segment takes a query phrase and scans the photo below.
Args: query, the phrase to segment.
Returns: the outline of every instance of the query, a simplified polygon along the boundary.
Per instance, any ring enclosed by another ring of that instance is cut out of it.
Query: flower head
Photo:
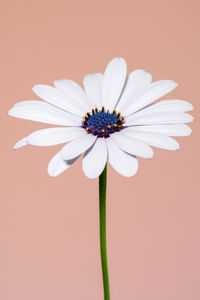
[[[46,85],[37,85],[33,87],[34,93],[45,101],[33,100],[18,102],[9,112],[9,116],[62,126],[35,131],[15,144],[14,150],[28,144],[39,146],[48,146],[66,143],[62,148],[50,161],[48,167],[49,176],[57,176],[67,169],[85,152],[82,163],[84,174],[90,178],[97,178],[102,172],[108,160],[112,167],[122,175],[128,177],[135,175],[138,168],[138,161],[136,157],[153,158],[153,151],[151,146],[169,150],[179,150],[179,144],[170,136],[187,136],[191,134],[191,129],[184,123],[193,122],[193,117],[185,112],[193,109],[192,104],[183,100],[165,100],[154,103],[158,99],[175,89],[178,83],[170,80],[163,80],[152,82],[152,76],[146,71],[139,69],[132,72],[127,76],[126,71],[126,61],[122,58],[114,58],[109,63],[103,75],[99,73],[86,75],[83,80],[84,90],[77,84],[70,80],[56,80],[53,87]]]

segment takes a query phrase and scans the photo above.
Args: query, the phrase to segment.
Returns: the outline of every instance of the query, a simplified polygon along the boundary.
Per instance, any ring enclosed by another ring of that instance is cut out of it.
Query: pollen
[[[99,138],[107,138],[112,134],[116,132],[121,131],[124,127],[125,129],[125,124],[124,117],[122,117],[120,111],[118,114],[116,110],[113,110],[110,114],[109,110],[105,110],[104,106],[103,106],[99,109],[95,104],[95,107],[91,109],[91,112],[86,112],[82,120],[82,127],[86,130],[88,134],[92,134],[98,137]]]

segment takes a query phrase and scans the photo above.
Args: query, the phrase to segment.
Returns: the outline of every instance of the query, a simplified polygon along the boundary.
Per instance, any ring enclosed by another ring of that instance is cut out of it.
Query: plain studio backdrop
[[[0,62],[1,83],[0,92],[1,151],[0,226],[0,300],[7,300],[103,300],[103,294],[99,248],[98,205],[98,180],[89,180],[83,174],[80,160],[69,170],[57,178],[50,178],[47,174],[47,163],[60,146],[43,148],[28,146],[16,151],[11,150],[15,142],[35,130],[50,127],[48,125],[7,117],[7,111],[14,103],[28,99],[38,99],[31,90],[32,86],[39,83],[52,84],[55,79],[69,78],[81,84],[83,76],[88,73],[103,72],[109,60],[116,56],[124,56],[128,65],[128,72],[141,67],[152,73],[153,80],[168,79],[176,80],[180,86],[164,99],[186,99],[195,105],[195,111],[191,113],[196,119],[192,126],[193,132],[191,136],[177,139],[181,146],[180,151],[168,151],[156,149],[153,160],[139,159],[139,170],[135,178],[125,179],[109,167],[108,172],[107,222],[108,238],[108,253],[110,276],[111,300],[189,300],[200,300],[200,231],[199,176],[200,162],[199,115],[200,89],[199,62],[200,44],[200,5],[198,0],[153,0],[95,1],[90,0],[10,1],[2,0],[0,12],[1,49]]]

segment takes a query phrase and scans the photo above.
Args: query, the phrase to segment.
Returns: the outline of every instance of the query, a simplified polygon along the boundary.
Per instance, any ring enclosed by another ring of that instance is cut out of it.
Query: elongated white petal
[[[59,80],[55,80],[54,83],[57,89],[64,93],[64,94],[72,103],[76,103],[77,104],[86,112],[90,108],[89,103],[89,101],[82,87],[75,82],[71,80],[63,79]]]
[[[98,108],[101,108],[102,106],[102,97],[103,79],[103,74],[97,73],[93,74],[90,74],[85,76],[83,80],[85,90],[89,100],[90,100],[91,109],[92,108],[94,108],[96,104]]]
[[[133,138],[127,135],[122,131],[122,132],[115,133],[111,135],[110,134],[110,139],[120,148],[124,151],[135,156],[137,156],[145,158],[152,158],[153,156],[153,151],[148,145],[141,141],[135,138]]]
[[[18,118],[30,120],[44,123],[60,125],[73,126],[80,126],[81,124],[81,118],[77,117],[58,108],[42,101],[36,101],[32,100],[30,101],[26,101],[20,102],[16,104],[9,110],[8,115]]]
[[[61,152],[63,159],[67,160],[72,159],[80,155],[92,146],[95,142],[97,137],[91,134],[86,134],[86,135],[74,140],[63,147]]]
[[[93,179],[97,178],[103,171],[107,161],[107,147],[106,142],[104,138],[98,138],[91,148],[87,150],[85,154],[82,162],[82,166],[84,173],[88,178]]]
[[[133,131],[141,132],[139,131],[146,132],[153,132],[163,134],[169,136],[187,136],[191,135],[192,131],[190,127],[185,124],[174,124],[172,125],[147,125],[135,126],[131,127]]]
[[[61,155],[61,149],[60,151],[56,153],[50,161],[48,165],[48,173],[51,177],[55,177],[59,175],[69,168],[79,157],[79,156],[71,160],[67,161],[63,160],[62,156]]]
[[[134,176],[136,173],[138,169],[138,160],[133,156],[123,151],[117,146],[115,144],[110,138],[107,138],[106,141],[108,149],[108,158],[109,162],[114,169],[123,176],[128,177]]]
[[[190,111],[194,109],[193,105],[187,101],[178,99],[171,99],[169,100],[163,100],[153,104],[146,108],[145,110],[148,110],[152,112],[170,111],[177,112],[185,112]]]
[[[28,100],[24,101],[18,102],[13,105],[13,108],[22,108],[32,110],[34,111],[35,109],[38,110],[50,112],[56,115],[61,116],[65,118],[69,118],[79,123],[80,121],[80,116],[78,116],[66,111],[59,108],[46,102],[38,100]]]
[[[130,115],[127,119],[133,117],[139,117],[147,115],[154,113],[173,112],[184,112],[189,111],[193,109],[193,105],[190,103],[186,101],[182,100],[163,100],[148,106],[143,109],[139,111],[134,114]]]
[[[177,150],[180,148],[178,142],[173,139],[170,137],[159,133],[147,132],[137,132],[133,130],[131,129],[133,128],[126,128],[128,129],[124,129],[125,134],[126,134],[131,137],[142,141],[149,145],[159,148],[165,149],[168,150]]]
[[[85,109],[80,106],[76,101],[72,101],[72,99],[54,87],[40,84],[33,87],[33,90],[36,95],[47,102],[51,104],[76,115],[81,116],[85,113]]]
[[[162,112],[158,113],[154,113],[145,115],[140,117],[140,115],[138,118],[136,114],[131,116],[130,118],[126,118],[126,125],[130,126],[133,125],[146,125],[161,124],[159,125],[166,124],[176,124],[187,123],[192,122],[194,118],[190,115],[186,113],[174,112]]]
[[[85,129],[77,127],[66,127],[62,128],[49,128],[41,130],[36,131],[31,134],[27,137],[27,143],[32,145],[39,146],[50,146],[65,143],[70,141],[87,134],[85,130]]]
[[[103,85],[103,106],[111,111],[113,110],[119,98],[123,88],[125,82],[126,76],[126,70],[127,68],[125,60],[122,58],[115,58],[110,61],[110,62],[107,67],[104,74]]]
[[[27,137],[25,137],[23,138],[16,143],[13,148],[15,150],[16,150],[27,145]]]
[[[137,94],[142,92],[148,85],[150,85],[152,78],[151,74],[141,69],[139,69],[134,71],[129,74],[125,83],[124,89],[121,96],[116,108],[117,111],[123,111],[124,108],[126,108],[126,106]]]
[[[144,92],[143,90],[140,95],[138,95],[132,99],[130,101],[125,108],[124,107],[123,114],[127,116],[150,104],[154,101],[165,95],[170,92],[177,87],[177,83],[173,81],[169,80],[160,80],[162,81],[158,81],[154,82],[145,88]]]

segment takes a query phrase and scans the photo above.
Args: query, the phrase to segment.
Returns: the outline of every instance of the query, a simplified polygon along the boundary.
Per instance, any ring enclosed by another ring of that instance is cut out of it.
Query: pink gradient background
[[[130,179],[123,178],[109,167],[108,172],[108,223],[108,251],[111,292],[111,300],[196,300],[200,299],[200,203],[199,198],[200,142],[199,138],[200,52],[200,2],[195,0],[141,1],[126,0],[122,1],[70,1],[66,0],[42,1],[1,1],[1,16],[0,20],[1,44],[0,66],[1,70],[1,158],[0,247],[0,300],[7,300],[79,300],[102,300],[103,296],[99,251],[98,204],[98,180],[90,181],[83,175],[80,160],[67,172],[55,179],[47,177],[47,164],[59,147],[44,148],[26,147],[15,152],[11,149],[14,143],[34,130],[50,126],[28,121],[11,118],[6,115],[7,110],[16,102],[27,99],[37,99],[31,91],[33,85],[39,83],[52,84],[54,79],[69,78],[81,83],[84,74],[95,72],[103,72],[108,61],[115,56],[122,56],[127,60],[129,72],[137,68],[143,68],[151,72],[154,80],[165,79],[173,79],[179,82],[179,86],[168,98],[177,98],[189,100],[195,105],[193,131],[192,137],[178,138],[182,150],[175,152],[155,149],[155,157],[151,160],[141,160],[138,174]]]

